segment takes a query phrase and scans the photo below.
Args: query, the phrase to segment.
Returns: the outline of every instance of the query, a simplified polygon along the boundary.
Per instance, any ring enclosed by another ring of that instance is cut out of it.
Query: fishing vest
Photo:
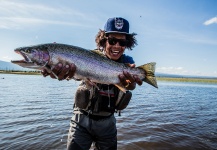
[[[80,108],[80,109],[95,113],[106,112],[112,113],[125,109],[129,103],[130,100],[132,96],[132,94],[129,90],[125,93],[119,90],[116,86],[111,84],[112,85],[102,84],[96,83],[96,86],[88,87],[88,85],[86,85],[85,81],[82,81],[82,82],[79,86],[75,94],[75,102],[74,106]],[[102,56],[106,56],[101,52],[102,51],[96,50],[91,51],[94,52]],[[122,63],[124,58],[123,59],[123,55],[118,62]]]

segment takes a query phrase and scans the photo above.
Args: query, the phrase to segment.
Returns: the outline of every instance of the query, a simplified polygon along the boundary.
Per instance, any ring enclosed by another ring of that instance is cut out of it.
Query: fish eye
[[[27,48],[26,50],[25,48],[25,51],[26,53],[30,53],[31,51],[31,50]]]

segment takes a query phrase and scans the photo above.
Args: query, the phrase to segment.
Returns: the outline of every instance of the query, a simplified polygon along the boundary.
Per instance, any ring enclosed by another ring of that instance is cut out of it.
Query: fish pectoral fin
[[[126,93],[126,91],[127,91],[125,87],[122,87],[124,86],[120,83],[116,84],[114,84],[115,86],[119,88],[122,92]]]

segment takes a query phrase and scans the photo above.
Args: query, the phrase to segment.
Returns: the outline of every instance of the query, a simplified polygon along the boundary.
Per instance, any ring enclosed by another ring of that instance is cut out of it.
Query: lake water
[[[169,82],[158,82],[159,90],[145,83],[133,91],[133,97],[128,107],[122,112],[121,116],[116,115],[117,120],[118,138],[118,149],[121,150],[150,150],[166,150],[170,149],[183,150],[195,150],[199,149],[204,150],[208,150],[217,149],[217,84],[208,84]],[[62,150],[66,149],[67,137],[69,127],[70,119],[72,115],[73,101],[74,94],[79,82],[72,81],[60,81],[35,75],[16,75],[0,74],[0,149],[5,150]]]

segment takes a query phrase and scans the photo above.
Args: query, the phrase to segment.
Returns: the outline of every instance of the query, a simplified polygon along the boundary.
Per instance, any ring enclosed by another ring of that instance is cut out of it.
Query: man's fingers
[[[135,82],[139,85],[142,85],[143,81],[136,75],[134,75]]]
[[[55,72],[53,73],[58,74],[61,70],[63,66],[60,62],[59,64],[55,65],[53,69],[52,67],[52,72]]]
[[[63,66],[60,62],[57,66],[56,64],[52,70],[52,74],[51,72],[50,77],[56,79],[56,76],[60,77],[58,76],[62,69],[62,65]],[[54,74],[55,74],[55,75],[54,76]]]
[[[46,69],[42,69],[44,70],[41,70],[41,74],[45,77],[49,75],[49,74]]]
[[[126,86],[130,83],[128,83],[126,77],[123,75],[119,75],[120,82],[125,86]]]
[[[134,64],[126,63],[126,64],[128,67],[135,68],[136,65]]]
[[[67,63],[62,69],[60,73],[58,75],[58,79],[61,80],[65,79],[65,78],[68,74],[70,70],[70,67]]]
[[[70,65],[70,70],[68,74],[68,78],[72,78],[73,77],[76,70],[76,66],[73,64]]]
[[[123,73],[126,79],[130,81],[131,83],[135,82],[135,79],[134,78],[129,72],[123,71]]]
[[[56,77],[52,72],[50,75],[51,78],[56,79]]]

